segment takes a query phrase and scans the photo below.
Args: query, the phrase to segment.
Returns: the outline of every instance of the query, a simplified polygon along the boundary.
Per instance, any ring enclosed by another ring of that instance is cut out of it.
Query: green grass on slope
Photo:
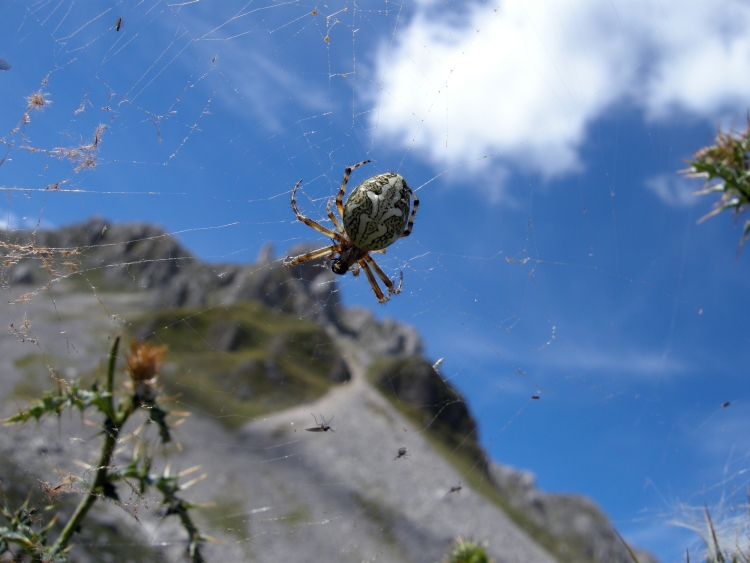
[[[323,395],[335,383],[348,378],[348,374],[332,340],[326,335],[324,329],[312,321],[301,320],[295,316],[276,312],[257,302],[244,301],[230,306],[215,307],[207,310],[187,309],[171,309],[145,314],[133,322],[134,334],[144,336],[156,343],[168,345],[167,365],[160,379],[168,395],[179,394],[179,401],[191,410],[214,417],[231,429],[251,418],[313,400]]]
[[[317,399],[334,385],[350,378],[344,362],[332,341],[318,324],[289,314],[277,312],[257,302],[246,301],[231,305],[206,309],[177,308],[136,313],[130,320],[130,334],[124,334],[125,345],[121,349],[120,365],[124,366],[124,354],[128,352],[129,341],[138,337],[169,346],[158,382],[165,394],[177,398],[168,409],[186,411],[214,418],[227,428],[232,429],[255,417]],[[31,354],[16,360],[15,367],[24,373],[12,390],[9,398],[28,400],[38,398],[55,383],[50,376],[50,368],[63,375],[65,366],[56,358]],[[82,383],[86,388],[104,373],[103,364],[97,371],[82,374]],[[118,369],[118,378],[126,377],[123,369]]]

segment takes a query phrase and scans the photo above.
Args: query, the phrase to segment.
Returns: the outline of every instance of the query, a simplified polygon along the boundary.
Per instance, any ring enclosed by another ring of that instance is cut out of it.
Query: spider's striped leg
[[[345,235],[345,231],[339,222],[335,215],[331,210],[330,206],[331,204],[330,198],[327,202],[327,206],[326,210],[329,218],[334,225],[337,230],[343,235]]]
[[[291,206],[298,220],[319,232],[341,243],[345,241],[344,237],[340,234],[331,230],[304,216],[300,212],[297,206],[296,199],[296,192],[302,181],[301,179],[293,189],[291,199]]]
[[[394,287],[393,283],[391,281],[388,277],[382,270],[372,257],[366,255],[363,259],[372,267],[377,275],[381,279],[388,289],[389,293],[394,294],[400,294],[403,281],[403,272],[401,272],[400,277],[400,281],[398,287]]]
[[[414,192],[408,187],[409,192],[412,196],[414,200],[411,213],[409,219],[406,230],[401,234],[401,237],[409,236],[413,228],[414,220],[418,206],[419,206],[419,200]]]
[[[341,247],[339,244],[335,244],[319,249],[315,250],[305,254],[300,255],[296,257],[288,257],[283,260],[283,265],[287,267],[293,266],[300,263],[324,257],[327,258],[333,256],[341,251]]]
[[[345,169],[344,176],[341,187],[337,195],[336,200],[336,206],[339,213],[343,222],[344,216],[343,197],[351,172],[355,169],[372,161],[368,159],[357,163]]]
[[[363,259],[359,261],[359,262],[363,269],[374,292],[380,303],[384,303],[388,301],[388,297],[384,295],[366,261]]]

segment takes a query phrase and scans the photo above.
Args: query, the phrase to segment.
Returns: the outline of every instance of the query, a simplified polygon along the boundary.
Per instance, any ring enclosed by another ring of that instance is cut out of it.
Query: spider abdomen
[[[357,248],[369,251],[383,249],[395,242],[403,233],[407,223],[410,205],[410,191],[403,177],[397,173],[387,172],[367,179],[354,189],[344,205],[343,221],[345,230],[350,240]]]

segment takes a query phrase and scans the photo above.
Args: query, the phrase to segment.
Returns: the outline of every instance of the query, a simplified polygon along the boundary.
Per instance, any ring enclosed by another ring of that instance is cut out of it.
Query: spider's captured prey
[[[327,205],[327,214],[336,230],[329,229],[301,214],[296,204],[296,192],[302,181],[297,182],[292,192],[291,205],[298,220],[332,239],[333,244],[295,257],[288,257],[283,264],[288,267],[314,259],[331,260],[331,269],[335,274],[343,275],[351,269],[354,276],[358,276],[361,267],[364,271],[373,290],[380,303],[385,303],[391,294],[400,294],[403,278],[403,272],[397,288],[369,254],[371,253],[386,253],[385,249],[400,238],[408,236],[412,231],[419,200],[401,175],[393,172],[387,172],[369,178],[357,186],[343,204],[343,198],[350,175],[353,170],[371,161],[366,160],[346,168],[341,186],[335,199],[335,204],[341,219],[341,224],[331,210],[331,200]],[[375,275],[386,285],[389,295],[385,295],[378,284]],[[415,199],[409,215],[410,196]]]

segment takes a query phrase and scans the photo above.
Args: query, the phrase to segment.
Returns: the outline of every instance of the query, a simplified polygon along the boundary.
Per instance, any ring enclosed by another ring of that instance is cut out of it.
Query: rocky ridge
[[[379,323],[368,310],[345,307],[341,304],[334,275],[319,263],[306,263],[287,269],[274,259],[271,248],[267,246],[252,265],[205,264],[190,254],[172,237],[156,226],[148,224],[109,224],[101,218],[93,218],[84,223],[50,231],[7,233],[4,239],[3,283],[10,292],[11,302],[38,288],[53,288],[58,294],[104,292],[126,294],[136,292],[142,301],[140,306],[161,308],[227,306],[248,300],[260,302],[272,309],[314,320],[344,347],[354,344],[361,371],[360,384],[364,385],[364,374],[374,362],[386,360],[385,370],[396,398],[415,405],[437,405],[448,398],[455,407],[437,412],[446,428],[458,429],[462,436],[471,436],[473,447],[489,482],[524,518],[550,535],[557,559],[599,562],[630,563],[632,559],[602,512],[590,500],[574,495],[551,495],[538,490],[530,473],[491,463],[476,443],[476,424],[459,394],[439,377],[424,358],[421,339],[415,328],[389,319]],[[217,347],[231,349],[232,326],[212,336]],[[638,556],[641,563],[656,561],[649,555],[639,551]],[[307,248],[300,246],[288,250],[291,255],[302,252]],[[262,425],[245,430],[257,437]],[[349,374],[338,374],[335,380],[348,382]],[[425,560],[406,550],[408,560]],[[412,520],[404,516],[404,527]]]

